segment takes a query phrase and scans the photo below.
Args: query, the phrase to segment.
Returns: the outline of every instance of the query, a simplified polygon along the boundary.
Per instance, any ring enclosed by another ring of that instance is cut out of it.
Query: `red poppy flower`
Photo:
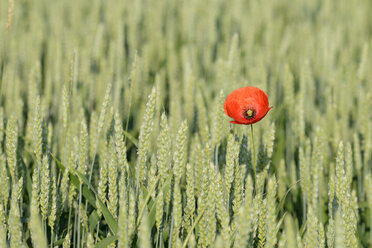
[[[226,114],[230,117],[234,119],[234,121],[230,121],[231,123],[236,124],[242,124],[249,125],[257,122],[264,118],[265,116],[272,107],[269,107],[269,103],[267,94],[262,90],[258,88],[251,86],[240,88],[230,93],[227,97],[224,104],[224,110]]]

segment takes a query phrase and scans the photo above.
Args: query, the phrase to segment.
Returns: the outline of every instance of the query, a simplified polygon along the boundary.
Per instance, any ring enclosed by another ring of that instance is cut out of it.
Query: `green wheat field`
[[[214,247],[317,248],[372,247],[372,1],[363,0],[76,0],[0,0],[0,248],[37,247],[110,248],[121,247],[159,248]],[[250,126],[230,124],[222,108],[227,95],[235,89],[251,85],[260,88],[267,93],[272,110],[259,122],[253,125],[253,140]]]

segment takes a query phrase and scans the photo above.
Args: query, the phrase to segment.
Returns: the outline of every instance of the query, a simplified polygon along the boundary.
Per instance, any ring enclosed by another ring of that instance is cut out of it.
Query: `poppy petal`
[[[259,121],[267,115],[268,111],[273,107],[269,107],[268,97],[266,93],[260,89],[252,86],[240,88],[230,93],[226,99],[224,105],[224,112],[235,121],[229,121],[234,124],[243,124],[247,125],[255,123]]]

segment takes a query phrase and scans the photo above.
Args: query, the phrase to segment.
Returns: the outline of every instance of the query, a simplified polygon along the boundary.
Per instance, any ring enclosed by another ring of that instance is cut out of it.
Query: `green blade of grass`
[[[79,188],[80,182],[80,180],[85,184],[83,188],[83,195],[91,205],[95,208],[99,207],[110,229],[114,235],[117,233],[118,229],[118,224],[113,216],[107,208],[94,189],[88,180],[84,175],[77,171],[71,168],[69,172],[71,180],[75,187]],[[60,163],[60,162],[51,152],[51,155],[56,162],[59,167],[62,171],[62,173],[65,169],[64,165]],[[99,206],[96,206],[95,199],[97,199],[97,202]]]
[[[85,199],[95,208],[97,208],[95,198],[95,194],[94,192],[90,190],[84,185],[83,188],[82,192]],[[77,176],[76,176],[70,172],[70,179],[73,184],[75,187],[79,188],[80,182]],[[55,154],[50,153],[50,154],[54,160],[61,171],[64,172],[66,168],[65,167],[54,155]]]
[[[114,236],[110,236],[104,239],[97,243],[95,247],[98,248],[104,248],[115,242],[118,238],[115,234]]]
[[[137,148],[138,146],[138,140],[132,135],[128,132],[124,130],[123,129],[123,133]]]

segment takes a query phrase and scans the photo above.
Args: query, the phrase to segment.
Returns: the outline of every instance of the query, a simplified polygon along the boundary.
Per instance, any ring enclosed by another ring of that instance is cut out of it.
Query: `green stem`
[[[253,149],[253,162],[252,166],[253,164],[254,178],[254,184],[256,184],[256,153],[255,148],[254,137],[253,128],[253,124],[250,125],[251,129],[251,137]]]
[[[95,243],[99,242],[98,241],[99,231],[99,227],[100,223],[98,220],[97,226],[97,230],[95,239]]]
[[[50,248],[53,248],[53,240],[54,234],[52,230],[51,229],[50,242]]]
[[[160,174],[159,174],[156,179],[155,181],[148,192],[147,196],[139,213],[137,221],[137,227],[139,227],[141,220],[142,216],[147,205],[147,203],[150,199],[151,195],[154,191],[158,182],[160,179]]]
[[[160,246],[160,231],[161,227],[159,227],[159,229],[157,231],[156,246],[156,248],[159,248]]]
[[[77,226],[78,224],[77,231],[77,248],[80,248],[80,231],[81,227],[80,229],[81,217],[81,209],[80,207],[82,203],[82,183],[80,183],[79,192],[79,203],[78,208],[79,206],[78,213],[78,221]]]

